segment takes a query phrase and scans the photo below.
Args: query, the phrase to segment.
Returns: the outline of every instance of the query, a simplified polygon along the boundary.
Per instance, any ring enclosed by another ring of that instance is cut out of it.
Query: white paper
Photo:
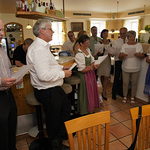
[[[70,70],[72,70],[77,64],[78,63],[74,63],[69,69]]]
[[[94,54],[92,55],[96,55],[99,51],[100,52],[102,53],[104,45],[105,44],[99,44],[101,43],[97,44],[94,44]]]
[[[16,80],[14,84],[19,81],[19,80],[23,78],[23,76],[34,66],[32,65],[24,65],[11,77],[13,78],[17,79]]]
[[[125,54],[129,55],[127,57],[127,58],[131,58],[135,56],[134,55],[136,52],[136,48],[125,48]]]
[[[115,55],[117,54],[117,50],[116,52],[115,48],[109,46],[105,46],[106,51],[110,54]]]
[[[105,56],[99,56],[97,61],[96,59],[94,65],[101,64],[99,63],[103,62],[108,55],[103,55]]]

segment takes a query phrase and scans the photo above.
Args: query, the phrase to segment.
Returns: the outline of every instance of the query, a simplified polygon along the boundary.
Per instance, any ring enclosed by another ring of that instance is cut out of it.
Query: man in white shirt
[[[114,99],[116,99],[116,94],[118,94],[123,97],[123,93],[122,80],[122,70],[121,65],[122,67],[122,63],[121,59],[120,61],[118,57],[123,44],[126,43],[126,38],[127,28],[123,27],[120,30],[120,38],[114,41],[112,45],[112,47],[114,47],[117,51],[118,52],[116,56],[115,57],[115,71],[113,84],[112,91],[112,99],[116,100]]]
[[[34,88],[34,93],[36,98],[39,102],[43,104],[44,111],[46,116],[46,125],[49,141],[49,149],[47,150],[57,150],[61,149],[61,141],[67,137],[67,135],[65,127],[64,122],[68,120],[70,116],[70,103],[65,93],[60,86],[63,84],[63,78],[71,76],[72,71],[66,69],[68,69],[68,67],[64,67],[58,64],[54,57],[49,48],[50,46],[49,42],[52,40],[52,36],[54,32],[52,29],[52,26],[50,20],[46,19],[39,19],[35,24],[33,28],[33,32],[36,37],[35,41],[31,44],[28,50],[27,55],[27,64],[34,64],[34,66],[30,71],[31,83]]]
[[[69,31],[68,34],[68,36],[69,40],[64,42],[63,46],[62,47],[63,52],[64,51],[67,51],[72,55],[70,56],[74,56],[73,46],[75,39],[75,37],[73,31]]]

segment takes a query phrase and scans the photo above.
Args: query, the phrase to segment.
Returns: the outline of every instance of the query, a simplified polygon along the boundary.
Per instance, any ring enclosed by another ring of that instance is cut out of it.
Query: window
[[[97,36],[99,37],[102,30],[106,28],[106,26],[105,28],[106,22],[104,21],[91,21],[91,27],[94,26],[98,27],[97,28]]]
[[[52,28],[54,32],[52,40],[50,43],[52,44],[50,45],[62,45],[63,34],[62,33],[62,22],[52,22]]]
[[[136,33],[136,38],[138,38],[138,28],[139,20],[137,19],[133,19],[135,20],[126,20],[125,23],[125,27],[129,30],[127,31],[131,30],[134,30]]]

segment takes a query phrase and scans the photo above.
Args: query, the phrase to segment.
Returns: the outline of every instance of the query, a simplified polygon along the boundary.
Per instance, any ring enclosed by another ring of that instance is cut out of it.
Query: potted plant
[[[145,31],[148,31],[150,34],[150,25],[146,25],[145,27]]]

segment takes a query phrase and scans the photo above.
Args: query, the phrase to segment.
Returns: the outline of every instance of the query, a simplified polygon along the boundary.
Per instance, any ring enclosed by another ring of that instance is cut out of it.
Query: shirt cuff
[[[62,71],[60,73],[60,78],[65,78],[65,73],[66,72]]]

